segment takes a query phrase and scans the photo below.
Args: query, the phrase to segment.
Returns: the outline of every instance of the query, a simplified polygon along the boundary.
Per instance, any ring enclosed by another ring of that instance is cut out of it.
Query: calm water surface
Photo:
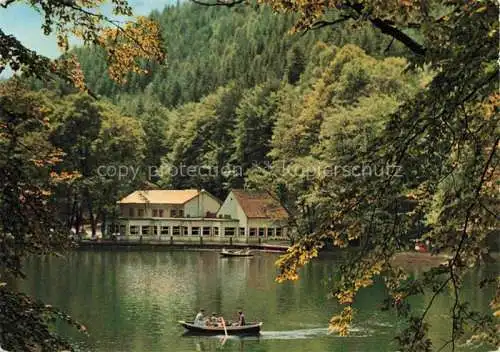
[[[21,289],[62,309],[87,325],[90,335],[86,337],[63,326],[58,329],[71,339],[81,351],[115,352],[122,351],[150,352],[171,351],[219,351],[277,352],[372,351],[396,351],[397,347],[392,338],[404,324],[391,312],[384,312],[379,309],[385,293],[381,283],[360,293],[356,302],[357,314],[352,334],[348,338],[327,334],[328,320],[339,307],[334,301],[327,298],[331,284],[329,277],[341,259],[334,255],[316,261],[303,269],[299,282],[279,284],[274,282],[276,271],[274,263],[278,255],[263,253],[251,258],[221,258],[214,252],[161,251],[157,252],[133,251],[81,251],[69,253],[65,258],[32,258],[27,262],[26,271],[29,279],[20,284]],[[262,336],[246,338],[231,337],[222,344],[220,337],[200,337],[184,336],[178,320],[193,319],[198,307],[205,308],[206,313],[217,312],[229,319],[236,319],[236,311],[242,306],[248,321],[256,320],[264,322]],[[438,300],[429,317],[431,332],[436,344],[446,340],[451,330],[446,315],[453,298],[449,296]],[[471,291],[491,269],[483,269],[468,280],[464,296],[473,306],[486,309],[492,291]],[[422,308],[428,303],[429,297],[414,302],[414,306]],[[414,275],[420,275],[421,271],[416,267]],[[462,346],[462,350],[471,350],[470,346]]]

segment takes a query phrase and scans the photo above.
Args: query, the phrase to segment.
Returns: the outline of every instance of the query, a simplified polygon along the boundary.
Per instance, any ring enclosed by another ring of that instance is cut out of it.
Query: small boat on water
[[[253,322],[243,326],[238,326],[228,325],[224,330],[223,326],[216,327],[210,326],[204,326],[196,325],[192,322],[186,321],[179,321],[178,323],[184,327],[187,331],[193,334],[216,335],[225,335],[226,331],[228,335],[256,335],[260,334],[260,330],[263,323],[261,322]]]
[[[221,253],[219,254],[223,257],[248,257],[253,256],[253,255],[249,249],[243,250],[230,250],[222,249]]]

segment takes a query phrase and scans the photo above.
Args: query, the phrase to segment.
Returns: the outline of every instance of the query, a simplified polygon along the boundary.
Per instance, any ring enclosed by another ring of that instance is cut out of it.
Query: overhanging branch
[[[0,6],[4,8],[8,8],[6,7],[8,6],[14,2],[18,0],[0,0]]]
[[[318,29],[322,28],[326,26],[335,25],[335,24],[343,22],[351,18],[350,16],[344,16],[340,18],[335,20],[329,21],[318,21],[312,24],[310,28],[311,29]]]
[[[402,43],[412,51],[416,54],[424,56],[426,51],[424,47],[399,29],[389,24],[385,21],[378,18],[373,19],[369,18],[370,22],[377,28],[381,30],[382,33],[390,36]]]
[[[371,22],[373,26],[381,30],[382,33],[390,36],[402,43],[407,47],[413,52],[418,55],[425,55],[426,49],[412,38],[396,27],[395,28],[394,22],[377,18],[372,18],[368,13],[367,19]],[[360,15],[366,15],[364,5],[360,3],[351,4],[347,3],[346,5],[352,9]],[[410,27],[417,28],[417,24],[412,23]]]
[[[337,7],[339,10],[344,9],[351,9],[358,15],[367,19],[371,22],[373,26],[381,30],[382,33],[388,35],[402,43],[413,52],[418,55],[425,55],[426,51],[425,47],[406,34],[400,29],[396,27],[394,22],[389,20],[383,20],[379,18],[372,18],[364,12],[365,8],[363,4],[357,3],[352,4],[347,2]],[[197,0],[189,0],[196,4],[204,6],[217,6],[232,7],[246,2],[246,0],[216,0],[208,2]],[[313,23],[306,31],[313,29],[317,29],[342,22],[354,17],[354,12],[350,15],[344,15],[337,20],[329,21],[324,20]],[[408,23],[408,28],[420,28],[420,24],[416,23]]]
[[[324,20],[318,21],[312,24],[309,28],[305,29],[302,33],[302,35],[306,35],[309,30],[315,30],[320,29],[327,26],[332,26],[342,22],[344,22],[352,18],[350,17],[352,16],[341,16],[343,17],[334,20],[328,21]]]
[[[213,2],[207,2],[196,0],[189,0],[196,4],[204,6],[219,6],[232,7],[236,5],[244,3],[247,0],[217,0]]]

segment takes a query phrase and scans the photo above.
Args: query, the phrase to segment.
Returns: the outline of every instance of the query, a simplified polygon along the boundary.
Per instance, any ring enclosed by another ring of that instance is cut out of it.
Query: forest
[[[50,6],[40,8],[45,17],[44,32],[55,31],[64,54],[55,62],[34,53],[0,30],[0,73],[6,66],[23,73],[0,83],[0,154],[2,269],[22,277],[22,258],[28,253],[49,253],[68,248],[67,231],[89,224],[93,235],[117,216],[116,201],[134,189],[167,188],[202,188],[223,199],[232,187],[264,190],[280,201],[289,214],[295,244],[278,260],[279,281],[298,279],[300,268],[316,257],[325,243],[343,248],[361,238],[363,245],[340,270],[332,294],[344,308],[330,320],[330,330],[345,336],[354,317],[353,302],[358,291],[373,284],[374,277],[383,276],[388,293],[387,305],[408,319],[408,327],[397,337],[403,351],[430,351],[432,344],[426,335],[425,313],[413,314],[407,299],[426,293],[433,299],[449,287],[455,302],[451,312],[452,338],[445,346],[467,335],[493,345],[499,345],[497,320],[500,315],[500,282],[494,277],[481,283],[498,289],[490,304],[495,314],[478,314],[460,300],[460,281],[468,269],[484,261],[497,246],[499,197],[498,149],[499,145],[498,42],[498,8],[493,1],[405,1],[397,2],[364,1],[342,2],[263,0],[256,3],[237,0],[204,4],[184,3],[154,12],[136,24],[110,29],[95,25],[106,18],[49,0]],[[394,253],[411,248],[410,237],[433,241],[433,254],[448,253],[451,259],[420,278],[411,278],[390,262]],[[36,306],[31,322],[50,336],[38,345],[67,346],[46,330],[43,306]],[[11,304],[13,323],[17,310],[32,303],[3,288],[0,292]],[[67,32],[70,27],[84,39],[85,47],[69,48]],[[122,0],[113,2],[116,14],[127,15],[133,10]],[[203,172],[185,175],[168,170],[194,165]],[[140,170],[123,175],[103,174],[102,170]],[[9,346],[23,346],[25,335],[21,339],[9,338]],[[59,318],[77,325],[70,317],[50,311]]]
[[[98,103],[59,80],[48,85],[35,79],[24,83],[53,104],[47,107],[47,118],[54,122],[46,133],[47,142],[65,154],[64,162],[57,166],[59,171],[79,173],[71,186],[53,197],[67,226],[80,229],[88,220],[95,236],[98,223],[104,225],[116,215],[115,203],[121,197],[139,187],[188,188],[205,189],[223,200],[231,188],[251,187],[275,193],[280,188],[279,197],[293,213],[301,212],[300,200],[310,193],[308,183],[323,175],[297,171],[287,179],[270,181],[261,173],[265,169],[279,173],[277,165],[297,170],[342,162],[353,151],[367,146],[369,140],[401,102],[415,94],[433,75],[425,70],[406,73],[408,52],[402,45],[394,44],[365,24],[355,36],[347,34],[348,28],[310,32],[300,35],[290,34],[296,15],[275,15],[269,8],[244,7],[234,11],[222,8],[206,8],[190,3],[151,13],[151,18],[160,23],[168,57],[166,66],[149,63],[145,75],[129,74],[125,84],[119,84],[109,77],[103,50],[97,47],[75,49],[90,90],[101,98]],[[140,171],[123,177],[99,175],[99,170],[112,169],[112,165]],[[191,176],[170,170],[193,166],[207,170]]]

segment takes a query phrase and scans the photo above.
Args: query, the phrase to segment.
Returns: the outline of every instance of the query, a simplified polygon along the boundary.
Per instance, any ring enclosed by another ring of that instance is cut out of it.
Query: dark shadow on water
[[[227,347],[231,348],[232,351],[235,351],[235,346],[237,351],[245,351],[245,343],[249,343],[253,345],[260,343],[260,336],[256,335],[250,336],[245,336],[231,335],[227,336],[223,335],[203,335],[197,334],[190,332],[185,332],[181,337],[192,339],[195,346],[195,351],[212,351],[223,350]]]
[[[256,334],[250,335],[230,335],[226,337],[224,334],[216,335],[199,333],[187,331],[182,334],[182,337],[192,337],[205,338],[218,339],[225,338],[233,340],[244,339],[250,339],[257,340],[263,335],[254,335]]]
[[[226,337],[224,334],[218,335],[203,334],[186,331],[181,335],[184,337],[218,340],[225,339],[233,341],[249,341],[272,340],[282,340],[305,339],[310,339],[318,337],[329,336],[327,328],[311,328],[309,329],[277,331],[263,331],[258,335],[230,335]],[[357,334],[361,337],[363,335]]]

